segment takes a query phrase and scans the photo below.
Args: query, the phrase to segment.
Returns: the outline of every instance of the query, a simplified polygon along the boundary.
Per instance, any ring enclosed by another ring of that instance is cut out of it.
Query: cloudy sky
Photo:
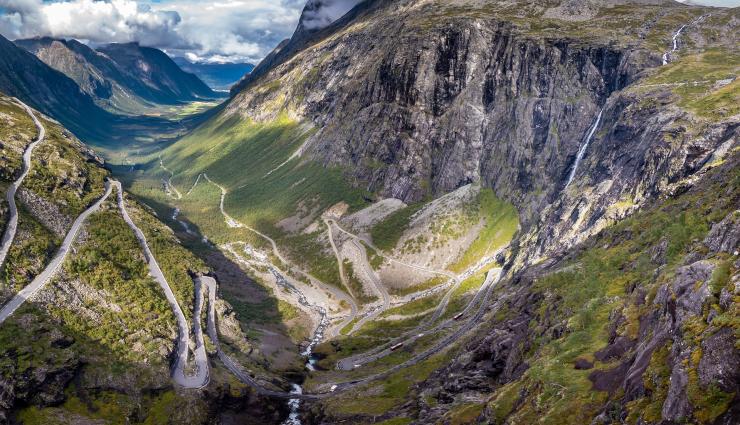
[[[172,54],[188,57],[193,60],[258,62],[280,42],[292,34],[307,0],[52,0],[0,0],[0,34],[12,39],[46,36],[78,39],[92,43],[122,42],[137,41],[144,45],[159,47]],[[309,15],[309,25],[315,27],[324,25],[341,16],[362,0],[308,0],[315,5]],[[740,0],[695,0],[695,2],[725,6],[739,6]]]

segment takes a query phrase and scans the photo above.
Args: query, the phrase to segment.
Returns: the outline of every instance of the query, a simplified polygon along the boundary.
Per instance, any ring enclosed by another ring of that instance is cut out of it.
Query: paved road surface
[[[391,298],[386,288],[367,260],[367,255],[365,247],[358,241],[354,239],[350,239],[349,244],[351,245],[349,249],[354,249],[357,253],[357,261],[354,265],[358,266],[358,271],[366,276],[367,280],[371,282],[380,296],[383,303],[357,322],[349,333],[350,335],[363,327],[365,323],[376,319],[382,313],[390,308],[391,304]]]
[[[340,278],[341,283],[347,290],[352,297],[356,296],[352,293],[352,289],[348,286],[346,275],[344,270],[343,259],[335,243],[332,230],[332,220],[322,219],[327,227],[328,238],[337,262]]]
[[[203,176],[207,181],[217,187],[221,191],[220,206],[220,210],[228,226],[232,228],[244,228],[258,235],[270,243],[274,255],[283,263],[289,266],[307,279],[313,284],[333,296],[340,301],[345,301],[350,307],[350,315],[343,321],[334,327],[330,333],[332,336],[336,336],[342,328],[351,322],[357,315],[358,309],[354,300],[351,296],[340,289],[334,286],[329,285],[321,281],[310,274],[305,272],[283,257],[274,239],[255,229],[236,220],[226,213],[224,205],[227,191],[224,187],[214,182],[204,172]]]
[[[164,292],[167,299],[176,318],[178,326],[177,357],[173,372],[173,378],[178,385],[187,388],[202,388],[209,382],[209,370],[208,361],[200,329],[199,315],[194,316],[196,343],[195,356],[196,374],[189,376],[184,371],[187,364],[189,353],[190,334],[186,319],[156,259],[149,248],[145,235],[130,217],[126,209],[120,182],[114,181],[113,185],[117,186],[118,196],[118,205],[125,221],[134,232],[144,252],[150,274],[158,283]],[[202,301],[201,295],[196,288],[196,313],[200,312]]]
[[[325,384],[327,388],[335,385],[335,391],[324,391],[312,394],[298,394],[265,388],[246,371],[221,350],[215,323],[215,311],[216,283],[214,279],[206,276],[198,278],[196,294],[196,310],[200,311],[202,301],[200,297],[202,292],[201,283],[207,287],[209,294],[209,305],[207,331],[217,350],[217,354],[224,365],[239,379],[246,384],[252,387],[261,395],[289,399],[318,399],[327,398],[361,385],[386,377],[400,370],[410,367],[446,349],[456,340],[476,326],[487,310],[488,300],[493,289],[500,278],[500,273],[496,273],[495,282],[490,272],[488,278],[479,292],[463,312],[464,316],[480,301],[477,313],[455,331],[438,341],[435,345],[401,364],[379,373],[357,380],[333,384]],[[230,228],[245,228],[264,238],[271,244],[274,253],[280,261],[289,265],[293,264],[284,259],[280,253],[274,240],[266,235],[233,219],[224,211],[225,188],[213,182],[204,173],[203,177],[221,190],[220,210]],[[318,286],[340,298],[352,300],[347,294],[337,288],[330,287],[307,273],[300,272]],[[482,267],[483,263],[479,263],[458,278],[471,275]],[[437,326],[439,330],[453,325],[457,321],[449,320]],[[396,261],[413,268],[430,271],[421,267],[406,264]],[[450,272],[434,272],[455,278]],[[352,317],[356,316],[356,307],[352,301],[353,309]],[[357,239],[358,237],[347,232],[337,226],[342,231]],[[418,335],[408,341],[418,338]]]
[[[182,199],[182,196],[175,186],[172,183],[172,178],[174,177],[174,173],[165,166],[162,159],[160,154],[159,159],[160,167],[166,172],[170,175],[169,178],[163,180],[167,190],[167,194],[171,197],[177,200]]]
[[[333,222],[339,231],[354,239],[364,242],[367,246],[374,250],[380,256],[387,260],[406,267],[434,274],[445,276],[449,278],[455,278],[454,274],[448,271],[442,271],[404,262],[388,255],[387,255],[380,249],[376,246],[368,239],[352,233],[343,228],[335,221]]]
[[[7,201],[9,205],[10,213],[10,217],[0,243],[0,266],[4,263],[17,231],[18,217],[17,207],[15,199],[16,192],[31,169],[31,159],[32,153],[35,147],[45,139],[45,129],[41,123],[37,118],[31,108],[15,97],[14,101],[25,110],[32,119],[36,127],[38,133],[36,139],[28,145],[23,155],[23,168],[21,176],[9,186],[7,193]]]
[[[453,319],[449,319],[431,328],[435,321],[426,321],[422,323],[414,329],[382,345],[368,351],[349,357],[340,360],[337,364],[337,369],[342,370],[350,370],[355,368],[355,366],[361,366],[380,359],[389,355],[392,353],[391,347],[399,343],[407,344],[412,343],[421,337],[428,334],[433,334],[445,329],[449,328],[457,322]],[[502,269],[498,268],[489,271],[483,284],[475,296],[461,313],[463,317],[467,315],[471,309],[475,307],[479,301],[489,293],[489,288],[497,283],[501,276]]]
[[[314,399],[319,398],[315,395],[298,395],[283,391],[277,391],[266,388],[254,378],[221,349],[220,343],[216,326],[215,305],[217,284],[214,278],[207,276],[195,277],[196,288],[201,292],[204,285],[208,293],[207,332],[216,349],[217,355],[226,368],[241,381],[254,389],[259,395],[290,399]]]
[[[421,353],[414,356],[405,362],[390,368],[384,371],[358,380],[341,383],[323,385],[337,385],[336,389],[334,393],[342,392],[366,383],[386,378],[392,374],[404,369],[411,367],[447,349],[451,344],[477,326],[489,308],[488,300],[493,290],[497,285],[500,274],[497,280],[491,282],[486,288],[482,296],[482,301],[475,314],[458,329],[450,334],[439,340],[433,346]],[[493,304],[490,309],[496,309],[505,301],[502,299]],[[323,395],[326,393],[319,393]]]
[[[107,199],[111,192],[112,186],[111,182],[106,182],[106,189],[104,195],[90,207],[77,217],[54,257],[44,270],[28,285],[12,298],[0,311],[0,325],[10,316],[27,300],[37,293],[55,274],[65,259],[82,226],[87,218],[93,213],[97,211],[102,203]]]

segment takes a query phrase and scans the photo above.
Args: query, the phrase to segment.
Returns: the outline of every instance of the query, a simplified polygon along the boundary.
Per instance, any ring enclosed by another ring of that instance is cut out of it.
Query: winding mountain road
[[[350,336],[356,331],[360,329],[368,322],[374,320],[384,312],[390,308],[391,304],[391,299],[390,295],[378,276],[372,268],[368,261],[365,248],[361,243],[354,239],[350,239],[349,243],[350,245],[349,249],[354,250],[357,254],[354,263],[358,267],[358,271],[364,275],[367,281],[370,281],[381,298],[381,305],[357,321],[349,333]]]
[[[335,390],[332,394],[342,392],[363,384],[385,378],[396,372],[413,366],[445,350],[452,344],[471,330],[477,325],[489,309],[487,301],[500,279],[501,275],[499,273],[495,280],[491,280],[487,287],[482,291],[481,302],[475,314],[459,328],[436,342],[433,346],[402,363],[379,373],[356,380],[341,383],[331,384],[336,385]],[[490,306],[490,309],[496,309],[506,300],[502,299]],[[448,327],[456,321],[450,320],[445,322]],[[319,398],[323,398],[328,395],[325,393],[319,393]],[[405,340],[406,344],[412,340]]]
[[[0,311],[0,325],[9,317],[27,300],[34,296],[56,273],[68,254],[82,226],[88,217],[99,209],[101,204],[109,197],[112,189],[112,184],[110,181],[105,184],[106,188],[103,196],[99,199],[91,206],[77,217],[62,243],[57,252],[45,269],[29,284],[15,295],[9,302],[4,305]]]
[[[226,188],[214,182],[204,172],[203,176],[207,181],[216,187],[221,191],[220,204],[220,210],[228,227],[233,228],[244,228],[256,234],[267,241],[270,245],[275,256],[283,263],[289,266],[311,282],[315,286],[328,293],[340,301],[345,301],[350,307],[350,315],[338,325],[334,326],[330,332],[332,336],[338,335],[340,330],[355,319],[359,310],[353,298],[348,294],[336,287],[326,284],[300,268],[296,266],[285,258],[280,251],[275,240],[263,233],[232,218],[225,210],[224,204],[227,193]]]
[[[343,228],[335,221],[333,221],[339,231],[352,238],[362,242],[375,251],[380,256],[387,260],[406,267],[417,270],[448,277],[449,278],[455,278],[454,274],[450,272],[437,270],[404,262],[393,257],[389,256],[376,246],[368,239],[352,233]]]
[[[352,290],[348,284],[347,278],[345,272],[343,263],[343,259],[336,244],[335,243],[333,235],[331,221],[324,218],[323,220],[325,225],[327,226],[327,231],[328,237],[331,247],[336,259],[340,277],[341,284],[346,288],[350,295],[354,298],[356,297],[355,294],[352,294]]]
[[[427,320],[423,322],[417,327],[386,343],[368,351],[349,357],[342,359],[337,362],[337,369],[342,370],[350,370],[368,363],[378,360],[391,354],[392,352],[391,347],[399,343],[409,343],[429,333],[434,333],[447,328],[457,321],[454,319],[449,319],[432,328],[431,327],[441,316],[445,311],[447,304],[443,301],[436,307],[433,320]],[[496,268],[489,271],[483,284],[474,297],[460,314],[461,317],[466,316],[473,307],[480,301],[482,297],[486,297],[489,292],[489,288],[497,283],[501,276],[502,269]],[[457,285],[444,296],[448,302]],[[476,266],[462,275],[473,274],[473,270],[479,269],[484,266]],[[485,264],[484,261],[478,264]]]
[[[297,394],[293,392],[271,390],[265,387],[227,355],[223,352],[218,341],[214,308],[216,296],[216,283],[214,279],[206,276],[199,278],[196,283],[196,313],[202,308],[202,285],[208,289],[209,305],[207,331],[217,350],[217,355],[226,368],[243,382],[253,388],[261,395],[295,400],[299,399],[304,400],[328,398],[360,385],[384,378],[395,372],[414,365],[444,350],[457,339],[461,337],[476,325],[485,313],[488,299],[493,289],[500,278],[500,269],[495,269],[490,271],[484,283],[476,295],[463,311],[461,317],[466,315],[478,304],[478,309],[475,315],[454,331],[440,340],[432,347],[404,362],[377,374],[351,381],[324,385],[332,387],[316,393]],[[226,189],[214,182],[204,173],[203,178],[221,190],[220,210],[228,226],[232,228],[246,228],[269,242],[276,257],[282,262],[292,267],[318,287],[342,300],[349,302],[352,307],[352,315],[343,322],[338,329],[342,328],[356,317],[357,311],[354,300],[343,291],[325,284],[286,260],[280,252],[275,241],[268,236],[236,220],[227,214],[224,208]],[[450,277],[452,282],[462,281],[490,262],[495,255],[480,262],[459,276],[446,272],[435,271],[421,267],[407,264],[391,258],[390,260],[410,267]],[[353,358],[342,360],[341,364],[353,363],[345,369],[353,369],[358,360],[362,365],[390,354],[390,343],[364,354],[362,359]],[[434,327],[434,332],[454,327],[458,320],[450,319]],[[362,240],[383,256],[382,252],[363,239],[346,231],[337,225],[339,230],[351,236],[357,244]],[[412,342],[423,335],[402,335],[403,342]],[[443,311],[445,306],[441,305],[437,308]],[[339,370],[345,368],[338,364]],[[455,289],[451,287],[450,294]]]
[[[215,348],[218,357],[227,369],[241,381],[253,388],[259,395],[283,398],[296,398],[295,395],[287,392],[271,390],[266,388],[261,384],[221,349],[220,343],[216,326],[215,304],[216,300],[217,283],[215,279],[209,276],[195,277],[196,291],[201,293],[204,286],[208,294],[207,332]],[[308,396],[303,398],[316,398]]]
[[[174,173],[165,166],[162,159],[160,154],[159,159],[160,167],[171,176],[167,179],[163,179],[164,185],[165,183],[166,191],[167,195],[174,199],[178,200],[182,199],[182,195],[172,183],[172,178],[174,177]]]
[[[22,173],[16,181],[12,183],[8,189],[6,197],[9,207],[10,216],[0,244],[0,266],[4,263],[17,231],[18,219],[18,212],[15,197],[16,192],[30,171],[32,163],[31,159],[34,148],[45,139],[45,128],[38,119],[31,108],[17,98],[12,99],[26,111],[33,121],[37,130],[37,136],[32,143],[29,144],[25,150],[22,157],[23,163]]]
[[[143,232],[133,221],[127,212],[120,182],[113,181],[113,185],[117,187],[118,197],[118,206],[125,221],[133,231],[143,250],[150,274],[160,286],[176,318],[178,327],[177,358],[173,372],[173,380],[182,387],[195,389],[204,387],[209,381],[209,369],[207,355],[203,341],[199,317],[202,306],[202,295],[197,287],[195,293],[194,331],[195,337],[195,353],[194,357],[196,368],[196,373],[188,376],[185,371],[189,355],[190,332],[186,319],[179,304],[156,259],[152,253]]]

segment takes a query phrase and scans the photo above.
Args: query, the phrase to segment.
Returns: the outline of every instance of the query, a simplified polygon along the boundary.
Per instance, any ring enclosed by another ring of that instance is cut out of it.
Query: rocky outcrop
[[[719,147],[738,136],[738,117],[710,124],[677,107],[669,86],[636,88],[645,75],[661,63],[660,55],[633,38],[626,47],[591,27],[593,36],[585,40],[569,35],[551,37],[534,30],[538,18],[528,21],[504,5],[490,5],[465,14],[458,3],[405,1],[370,1],[322,31],[307,32],[299,27],[294,38],[264,63],[237,89],[226,111],[259,121],[273,120],[285,109],[293,118],[312,122],[317,130],[307,143],[307,155],[323,164],[343,167],[350,176],[381,196],[411,201],[444,194],[472,182],[481,182],[517,206],[526,235],[521,242],[527,251],[520,264],[537,260],[581,241],[636,210],[642,203],[673,190],[676,183],[700,170]],[[570,188],[565,187],[578,152],[601,110],[603,116]],[[662,14],[676,5],[660,2],[639,2],[642,6],[660,4]],[[521,7],[543,12],[542,6],[523,1],[516,4]],[[587,2],[599,12],[604,5]]]
[[[623,423],[735,423],[738,419],[736,400],[740,378],[740,352],[736,346],[738,298],[740,294],[740,278],[735,272],[740,266],[740,260],[729,253],[737,249],[737,242],[729,242],[721,252],[716,248],[739,230],[733,209],[738,200],[738,190],[727,185],[739,160],[735,154],[732,160],[690,189],[687,196],[680,195],[667,203],[656,202],[633,219],[639,223],[648,222],[663,209],[669,214],[677,216],[715,207],[730,213],[720,215],[715,224],[706,229],[706,238],[687,241],[678,261],[668,254],[653,256],[645,278],[635,281],[613,294],[611,315],[598,326],[608,334],[605,346],[591,346],[570,364],[544,364],[542,359],[559,353],[541,349],[553,341],[556,347],[574,350],[566,338],[578,330],[574,322],[583,306],[562,307],[563,299],[554,288],[541,283],[550,276],[563,272],[567,280],[573,267],[584,267],[579,261],[595,249],[625,246],[635,238],[624,227],[590,238],[583,244],[544,262],[515,273],[505,285],[506,304],[480,326],[453,361],[417,387],[416,403],[409,403],[396,411],[414,417],[413,423],[432,423],[447,417],[454,408],[467,400],[489,400],[478,423],[519,423],[529,417],[516,416],[520,411],[533,409],[548,412],[552,402],[544,385],[568,368],[587,373],[592,399],[604,400],[588,419],[592,424]],[[504,405],[508,408],[502,414],[498,391],[513,386],[518,389]],[[664,238],[657,238],[644,249],[664,250]],[[722,201],[717,202],[713,192],[722,187],[728,188]],[[625,261],[624,273],[637,266],[635,262]],[[570,388],[563,387],[569,398],[576,397]],[[669,244],[676,250],[676,234]],[[593,407],[575,404],[585,411]],[[534,373],[528,373],[533,364],[538,368]]]
[[[26,209],[38,221],[47,229],[51,231],[57,238],[62,239],[72,224],[73,218],[62,212],[58,205],[42,197],[31,191],[21,188],[18,192],[17,196]]]

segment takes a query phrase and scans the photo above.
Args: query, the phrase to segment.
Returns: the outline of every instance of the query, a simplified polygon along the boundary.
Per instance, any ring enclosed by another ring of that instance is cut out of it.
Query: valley
[[[0,146],[2,244],[0,248],[0,423],[88,423],[407,424],[526,423],[729,424],[738,419],[739,324],[740,163],[740,8],[713,8],[659,0],[608,1],[364,0],[327,25],[315,28],[309,19],[321,3],[310,0],[293,35],[232,87],[229,98],[214,91],[159,50],[130,43],[90,47],[77,41],[42,38],[0,42]],[[31,72],[14,72],[20,62]]]

